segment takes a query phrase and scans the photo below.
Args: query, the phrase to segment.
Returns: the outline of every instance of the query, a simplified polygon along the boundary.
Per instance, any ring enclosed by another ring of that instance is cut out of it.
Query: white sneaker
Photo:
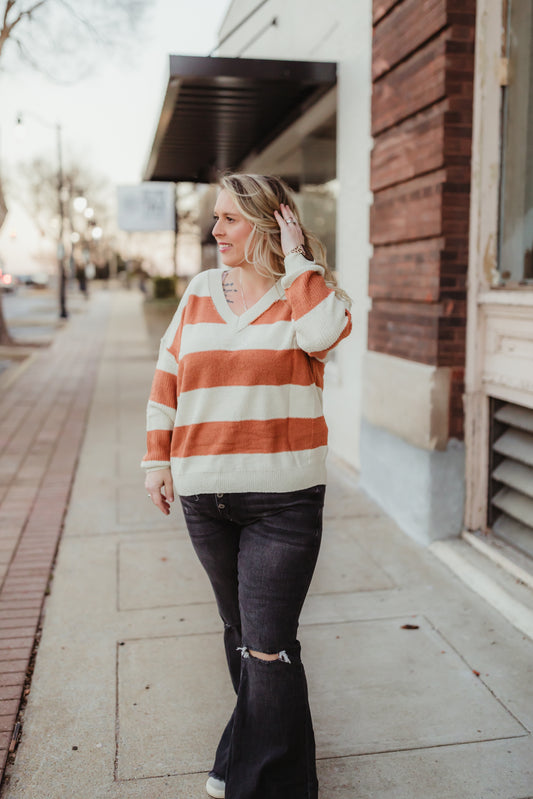
[[[225,795],[225,781],[212,776],[209,776],[206,784],[206,788],[207,794],[215,799],[224,799]]]

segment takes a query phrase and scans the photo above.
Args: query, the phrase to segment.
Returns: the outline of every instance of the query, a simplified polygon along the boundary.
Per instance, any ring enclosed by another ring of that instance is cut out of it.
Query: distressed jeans
[[[226,799],[316,799],[318,792],[315,759],[315,744],[304,669],[297,634],[300,613],[311,581],[320,547],[325,486],[319,485],[306,489],[284,493],[257,493],[205,494],[180,497],[193,546],[212,584],[219,612],[224,624],[224,639],[228,668],[237,697],[235,709],[220,739],[211,775],[226,781]],[[252,655],[250,651],[279,655],[276,660],[266,661]]]

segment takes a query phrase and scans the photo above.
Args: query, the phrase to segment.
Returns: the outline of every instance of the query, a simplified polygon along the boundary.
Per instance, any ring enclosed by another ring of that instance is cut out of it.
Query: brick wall
[[[371,164],[371,186],[375,196],[371,216],[371,241],[375,248],[370,266],[369,292],[374,304],[369,316],[368,349],[432,365],[452,367],[452,385],[450,405],[450,436],[463,437],[462,393],[464,377],[471,139],[475,24],[475,0],[373,0],[373,74],[372,130],[374,141]]]

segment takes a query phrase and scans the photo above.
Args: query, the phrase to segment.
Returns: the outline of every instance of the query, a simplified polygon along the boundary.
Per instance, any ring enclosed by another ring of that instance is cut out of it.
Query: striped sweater
[[[141,466],[149,470],[171,467],[176,491],[183,495],[217,492],[286,492],[324,483],[327,433],[322,404],[323,375],[327,354],[351,329],[351,317],[343,302],[325,284],[322,268],[297,253],[285,257],[286,274],[253,306],[238,317],[231,311],[223,292],[221,269],[203,271],[191,280],[162,342],[147,410],[147,451]]]

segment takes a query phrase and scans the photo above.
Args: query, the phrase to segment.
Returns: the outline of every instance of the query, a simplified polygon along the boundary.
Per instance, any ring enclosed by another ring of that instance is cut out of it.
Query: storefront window
[[[306,227],[313,231],[326,247],[329,267],[334,271],[336,256],[335,249],[338,184],[336,177],[336,117],[335,115],[301,141],[300,148],[300,167],[298,200]]]
[[[509,80],[503,96],[503,126],[500,221],[499,264],[500,283],[511,287],[533,285],[533,0],[510,0],[508,8],[507,33],[507,53],[509,61]]]

